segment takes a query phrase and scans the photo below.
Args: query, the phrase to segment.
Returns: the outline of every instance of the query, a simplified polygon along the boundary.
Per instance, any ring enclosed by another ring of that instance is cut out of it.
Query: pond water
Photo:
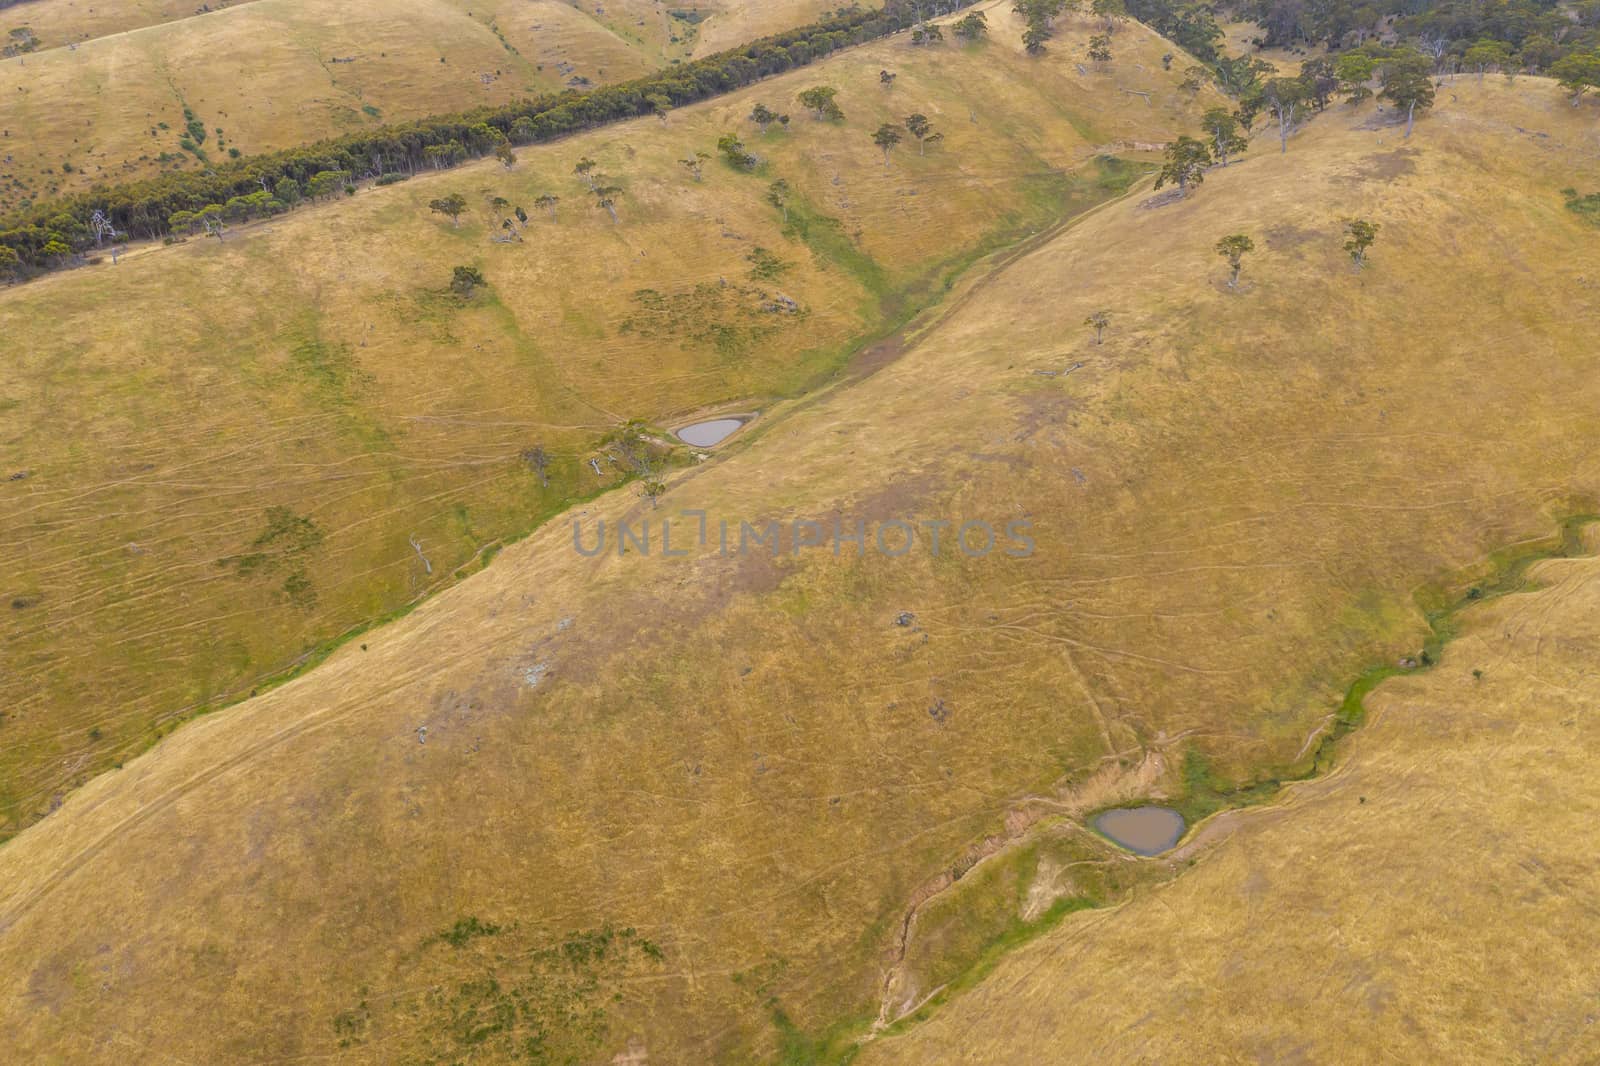
[[[1156,806],[1108,810],[1095,817],[1092,822],[1095,829],[1123,847],[1140,855],[1154,855],[1162,853],[1176,844],[1185,831],[1186,824],[1183,816],[1173,809]]]
[[[681,428],[675,432],[680,440],[694,447],[711,447],[721,442],[742,427],[744,420],[735,418],[725,418],[699,423]]]

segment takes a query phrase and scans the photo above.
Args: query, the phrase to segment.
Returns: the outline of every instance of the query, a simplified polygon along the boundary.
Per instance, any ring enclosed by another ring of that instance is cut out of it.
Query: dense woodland
[[[217,165],[202,172],[174,173],[29,206],[0,222],[0,280],[16,280],[81,262],[88,253],[132,239],[157,239],[202,231],[220,234],[222,225],[291,210],[299,202],[345,195],[361,180],[398,181],[422,169],[441,169],[490,154],[508,155],[512,146],[543,143],[603,124],[650,115],[733,90],[871,39],[913,28],[913,44],[943,39],[924,19],[968,7],[975,0],[889,0],[882,10],[841,9],[834,17],[637,80],[582,92],[569,91],[454,115],[428,118]],[[1307,62],[1298,82],[1310,107],[1320,110],[1335,90],[1361,98],[1367,81],[1406,67],[1413,81],[1469,70],[1551,74],[1578,104],[1587,90],[1600,88],[1600,0],[1566,4],[1542,0],[1236,0],[1220,5],[1169,0],[1012,0],[1026,24],[1023,40],[1031,53],[1048,50],[1057,20],[1071,13],[1142,20],[1202,63],[1189,78],[1209,78],[1240,100],[1243,129],[1291,87],[1252,55],[1227,56],[1218,14],[1259,23],[1259,47],[1325,47],[1340,54]]]
[[[1229,8],[1236,17],[1256,22],[1262,27],[1262,43],[1267,46],[1322,45],[1334,49],[1352,48],[1384,35],[1413,40],[1425,51],[1442,60],[1451,57],[1461,60],[1480,41],[1502,44],[1507,62],[1535,74],[1570,52],[1592,52],[1600,40],[1600,0],[1560,3],[1550,0],[1242,0]]]

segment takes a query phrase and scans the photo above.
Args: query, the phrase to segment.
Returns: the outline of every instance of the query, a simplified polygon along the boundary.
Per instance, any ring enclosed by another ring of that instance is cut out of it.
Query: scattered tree
[[[1279,128],[1281,152],[1286,153],[1288,139],[1295,127],[1297,115],[1306,98],[1305,85],[1296,78],[1272,78],[1263,86],[1262,99],[1266,106],[1270,108],[1277,120]]]
[[[574,172],[586,185],[592,192],[597,186],[598,176],[595,172],[598,164],[592,158],[584,157],[574,166]]]
[[[481,272],[475,268],[467,266],[458,266],[454,268],[450,287],[452,291],[463,297],[470,297],[477,287],[484,287],[487,283]]]
[[[1228,261],[1231,271],[1228,284],[1230,289],[1236,288],[1242,267],[1242,260],[1245,254],[1253,250],[1254,246],[1252,239],[1242,233],[1223,237],[1216,245],[1216,252]]]
[[[790,120],[788,114],[780,114],[770,109],[764,103],[757,103],[749,116],[758,126],[763,136],[767,133],[770,126],[776,123],[783,126],[787,126]]]
[[[1110,62],[1113,58],[1110,46],[1110,37],[1104,34],[1092,35],[1088,44],[1087,55],[1090,60],[1098,65]]]
[[[1425,111],[1432,107],[1435,97],[1430,60],[1420,52],[1408,49],[1386,61],[1380,75],[1382,86],[1380,96],[1391,101],[1407,115],[1405,138],[1409,139],[1413,127],[1415,115],[1419,109]]]
[[[1101,345],[1103,337],[1103,333],[1110,321],[1110,312],[1103,310],[1092,313],[1084,320],[1084,324],[1094,330],[1096,345]]]
[[[988,29],[987,19],[982,11],[972,11],[956,23],[953,27],[954,34],[960,39],[969,43],[978,41],[987,35]]]
[[[516,163],[516,155],[508,141],[501,141],[496,145],[495,152],[496,157],[506,169],[512,169]]]
[[[1552,76],[1556,78],[1559,86],[1570,95],[1572,106],[1578,107],[1584,94],[1591,89],[1600,88],[1600,51],[1591,54],[1572,53],[1554,62],[1549,69]]]
[[[1375,240],[1379,225],[1363,219],[1348,219],[1345,225],[1347,238],[1343,247],[1349,253],[1358,270],[1364,266],[1367,252]]]
[[[924,23],[913,28],[910,39],[913,46],[929,46],[943,42],[943,33],[941,28],[935,24]]]
[[[889,166],[890,158],[892,151],[903,139],[898,127],[890,123],[883,123],[873,135],[873,142],[883,151],[885,168]]]
[[[543,209],[548,211],[552,220],[557,221],[557,208],[560,202],[560,197],[546,193],[538,197],[535,202],[536,208]]]
[[[905,120],[905,127],[917,141],[919,145],[919,155],[925,154],[925,147],[927,143],[935,143],[942,138],[942,134],[937,134],[933,132],[930,120],[924,115],[920,113],[914,113]]]
[[[622,190],[615,186],[602,186],[595,189],[596,201],[596,206],[607,211],[615,225],[620,221],[615,207],[616,197]]]
[[[1231,156],[1242,153],[1249,148],[1249,141],[1241,134],[1238,116],[1224,108],[1209,108],[1202,117],[1202,127],[1211,137],[1212,147],[1216,160],[1225,168],[1228,164]]]
[[[1164,184],[1175,184],[1179,187],[1180,195],[1187,196],[1191,186],[1197,186],[1203,182],[1204,170],[1214,161],[1204,143],[1182,134],[1166,148],[1166,163],[1158,174],[1154,187],[1159,190]]]
[[[451,195],[430,201],[429,206],[431,212],[443,214],[450,218],[453,226],[459,225],[459,216],[466,210],[467,202],[461,194],[449,194]]]
[[[830,86],[815,86],[799,94],[798,98],[801,103],[812,112],[815,119],[837,121],[844,119],[844,114],[835,101],[837,89]]]
[[[896,78],[897,74],[886,69],[880,70],[879,79],[880,85],[886,90],[891,89]]]

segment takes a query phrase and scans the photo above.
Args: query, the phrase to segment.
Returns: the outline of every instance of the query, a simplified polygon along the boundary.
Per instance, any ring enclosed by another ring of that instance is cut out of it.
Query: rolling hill
[[[153,632],[174,633],[196,603],[226,603],[215,557],[244,549],[298,466],[317,527],[340,533],[312,584],[331,598],[387,508],[359,477],[357,456],[406,456],[370,483],[402,486],[413,469],[505,465],[529,428],[598,429],[630,413],[672,425],[694,405],[761,415],[717,455],[678,470],[660,502],[609,491],[311,671],[172,734],[0,848],[0,1020],[26,1058],[89,1062],[123,1048],[175,1059],[588,1062],[1117,1057],[1055,1035],[1128,1018],[1148,987],[1131,980],[1074,997],[1098,972],[1061,963],[1103,931],[1120,973],[1231,963],[1212,931],[1258,932],[1262,949],[1310,969],[1286,904],[1242,880],[1248,840],[1333,856],[1298,898],[1326,889],[1333,914],[1384,905],[1336,894],[1334,874],[1383,868],[1381,810],[1401,840],[1425,841],[1452,776],[1476,753],[1505,760],[1494,781],[1541,760],[1581,778],[1556,738],[1582,743],[1560,700],[1576,699],[1592,591],[1583,563],[1554,591],[1464,611],[1465,636],[1437,669],[1379,689],[1372,732],[1328,749],[1342,701],[1354,681],[1400,661],[1433,656],[1439,605],[1472,597],[1510,547],[1599,509],[1600,380],[1592,340],[1600,248],[1562,188],[1600,184],[1588,116],[1540,81],[1456,83],[1410,139],[1371,107],[1332,107],[1284,152],[1261,145],[1183,199],[1145,186],[1041,231],[955,280],[943,301],[855,361],[778,359],[790,377],[600,345],[593,312],[536,298],[562,290],[637,293],[657,260],[723,291],[757,241],[794,263],[803,326],[830,318],[838,332],[784,342],[796,354],[897,322],[871,278],[910,279],[975,247],[1023,201],[1022,186],[936,181],[903,147],[890,167],[864,139],[881,117],[938,99],[944,129],[959,130],[965,102],[1017,101],[925,158],[951,166],[981,146],[1083,162],[1115,128],[1180,118],[1188,105],[1069,95],[1075,42],[1054,46],[1057,83],[1011,71],[1000,33],[977,65],[894,52],[901,74],[888,102],[872,82],[885,53],[843,56],[831,75],[853,124],[849,137],[801,124],[762,179],[666,184],[673,159],[776,89],[650,124],[596,134],[582,146],[609,171],[639,214],[631,229],[590,211],[562,256],[560,285],[512,248],[419,217],[433,191],[482,185],[527,195],[559,178],[574,153],[397,188],[229,241],[49,279],[0,301],[4,324],[47,321],[65,286],[131,286],[137,298],[258,286],[251,308],[210,305],[182,340],[235,344],[215,364],[185,363],[180,388],[149,341],[81,352],[88,325],[33,333],[11,410],[98,410],[174,457],[116,457],[158,474],[89,464],[64,447],[24,481],[34,528],[12,527],[37,580],[63,582],[40,604],[127,590]],[[1099,808],[1161,797],[1196,820],[1328,765],[1353,767],[1292,793],[1286,815],[1262,820],[1163,889],[1167,864],[1134,862],[1083,824]],[[62,691],[153,691],[188,647],[63,640],[33,645]],[[1569,921],[1594,863],[1533,855],[1528,889],[1550,910],[1464,897],[1459,917]],[[1396,728],[1514,736],[1507,709],[1548,691],[1550,706],[1511,744],[1485,738],[1425,771],[1405,752],[1361,770]],[[340,309],[318,323],[353,362],[233,339],[280,335],[288,299],[306,292]],[[474,240],[495,300],[444,317],[418,294]],[[780,173],[855,241],[792,236],[753,206]],[[1518,827],[1530,808],[1507,790],[1477,789],[1451,825],[1478,809],[1508,820],[1451,838],[1472,846]],[[132,535],[111,523],[179,515],[150,561],[90,546]],[[262,401],[246,426],[239,381],[326,398],[318,418]],[[987,551],[934,550],[967,522],[1025,531]],[[722,526],[781,524],[775,549],[720,550]],[[678,203],[723,220],[697,245],[673,254]],[[563,422],[531,411],[530,395],[571,396],[610,410]],[[1347,219],[1379,226],[1370,264],[1359,270],[1341,248]],[[355,372],[407,382],[405,405],[360,402]],[[1255,242],[1236,289],[1214,246],[1232,233]],[[1253,1051],[1227,1030],[1236,983],[1200,1047]],[[1346,995],[1389,1002],[1356,968],[1332,973]],[[1357,824],[1351,783],[1374,771],[1376,807]],[[1042,939],[946,1004],[941,993],[970,984],[1013,944]],[[1101,78],[1159,77],[1157,64],[1125,58]],[[1432,715],[1434,684],[1473,716]],[[1571,639],[1549,674],[1520,664]],[[410,362],[400,352],[432,330],[440,344]],[[549,378],[494,377],[489,367],[536,367]],[[1174,1027],[1192,984],[1160,1005]],[[1439,869],[1390,863],[1405,884]],[[982,170],[990,184],[1043,166]],[[47,658],[51,647],[81,647],[81,659]]]
[[[545,518],[623,480],[611,438],[629,418],[667,427],[705,406],[751,411],[829,379],[864,341],[892,334],[974,259],[1122,191],[1141,166],[1116,160],[1190,125],[1209,96],[1192,101],[1159,66],[1160,38],[1132,28],[1123,35],[1127,65],[1081,76],[1065,52],[1034,62],[1006,35],[973,49],[920,50],[890,39],[707,104],[524,151],[511,171],[492,160],[315,205],[217,240],[135,249],[124,258],[0,292],[0,329],[16,352],[0,366],[0,470],[4,470],[0,538],[12,608],[0,617],[16,668],[0,677],[7,704],[0,768],[0,808],[9,831],[47,812],[68,786],[135,753],[185,718],[245,696],[481,562]],[[921,110],[947,139],[921,154],[908,142],[886,168],[870,132]],[[765,161],[754,174],[708,158],[698,182],[681,163],[736,130]],[[838,86],[846,120],[818,123],[798,108],[796,93],[820,81]],[[587,155],[620,190],[616,225],[572,170]],[[747,117],[758,100],[796,113],[788,129],[761,135]],[[448,291],[455,264],[479,267],[491,284],[470,301]],[[516,242],[493,243],[514,204],[531,214]],[[427,205],[454,193],[470,205],[457,226]],[[523,457],[538,447],[553,458],[542,478]],[[784,209],[767,201],[778,179],[790,188]],[[553,216],[535,205],[543,194],[561,197]],[[885,66],[900,74],[890,92],[877,83]],[[1151,105],[1123,88],[1158,91]]]
[[[198,169],[238,152],[248,156],[382,124],[514,100],[524,96],[627,80],[687,58],[812,21],[832,7],[813,0],[752,3],[736,0],[669,6],[644,0],[575,4],[554,0],[340,0],[249,0],[196,15],[194,6],[156,3],[87,7],[78,0],[37,0],[0,14],[0,27],[29,28],[42,50],[0,62],[0,215],[34,200],[164,172]]]

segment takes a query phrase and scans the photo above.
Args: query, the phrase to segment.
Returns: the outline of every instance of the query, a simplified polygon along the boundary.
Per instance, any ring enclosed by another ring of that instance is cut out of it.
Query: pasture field
[[[523,152],[511,171],[491,160],[311,207],[215,240],[133,250],[127,257],[0,292],[0,479],[0,533],[8,668],[1,674],[0,821],[9,832],[48,811],[70,785],[135,753],[180,720],[239,698],[326,652],[332,640],[404,608],[560,510],[622,480],[612,436],[631,418],[663,430],[703,408],[759,409],[830,379],[863,342],[895,331],[974,259],[1117,194],[1140,173],[1136,144],[1161,141],[1192,121],[1200,104],[1171,90],[1171,75],[1135,69],[1163,47],[1151,33],[1128,30],[1128,68],[1080,76],[1065,56],[1033,62],[1003,38],[970,50],[920,51],[895,38],[706,104]],[[921,110],[947,138],[922,155],[908,142],[885,168],[870,131]],[[845,122],[814,122],[793,98],[818,81],[838,86]],[[715,156],[718,138],[737,130],[764,161],[757,173],[740,173]],[[572,170],[586,155],[618,189],[616,224]],[[761,135],[747,117],[757,100],[795,113],[788,130]],[[448,291],[455,265],[480,268],[490,285],[467,300]],[[517,205],[530,217],[513,244],[491,241]],[[469,204],[457,226],[427,205],[455,193]],[[1152,107],[1120,88],[1167,89]],[[790,184],[786,209],[767,201],[776,180]],[[538,447],[551,458],[542,478],[526,459]],[[700,182],[680,162],[707,152]],[[885,66],[900,74],[891,92],[877,85]],[[558,195],[553,218],[536,201]]]
[[[554,0],[250,0],[195,14],[196,5],[155,2],[86,5],[82,0],[37,0],[0,13],[0,40],[11,29],[29,28],[42,50],[0,61],[0,215],[35,200],[165,172],[201,169],[239,153],[248,156],[388,123],[514,101],[525,96],[636,78],[689,58],[813,21],[833,9],[813,0],[723,0],[669,6],[645,0],[577,4]]]
[[[1138,187],[962,274],[942,300],[845,374],[837,357],[775,359],[770,371],[612,345],[621,311],[540,302],[558,288],[533,257],[421,216],[433,189],[535,191],[560,178],[573,155],[413,183],[229,241],[53,278],[2,298],[8,326],[69,285],[146,285],[161,270],[206,293],[247,277],[257,299],[171,318],[188,360],[165,364],[149,341],[64,350],[42,335],[5,395],[42,427],[33,396],[90,395],[50,411],[99,410],[147,443],[154,472],[108,470],[90,424],[59,426],[23,489],[38,526],[6,531],[42,589],[33,665],[51,686],[34,723],[140,691],[153,711],[173,668],[291,612],[269,598],[287,568],[242,580],[216,559],[293,540],[304,524],[258,541],[269,504],[311,517],[326,537],[294,558],[330,608],[387,573],[400,601],[419,585],[406,531],[454,566],[496,529],[480,501],[452,528],[452,468],[510,478],[511,457],[533,433],[595,433],[632,414],[669,426],[677,409],[761,410],[761,417],[711,458],[674,471],[658,507],[629,490],[594,495],[406,615],[337,649],[315,670],[171,734],[0,848],[0,1023],[31,1061],[90,1061],[122,1048],[189,1060],[648,1062],[1050,1060],[1137,1018],[1146,974],[1167,993],[1141,1047],[1175,1054],[1191,1004],[1217,1004],[1199,1038],[1221,1056],[1293,1052],[1289,1023],[1337,996],[1383,1018],[1369,1035],[1340,1028],[1337,1010],[1304,1039],[1352,1056],[1417,1022],[1492,1060],[1480,1021],[1516,1014],[1534,945],[1548,948],[1563,1012],[1543,1034],[1559,1055],[1585,1022],[1581,943],[1553,943],[1585,908],[1593,853],[1560,854],[1594,804],[1582,763],[1590,564],[1547,564],[1552,590],[1461,611],[1465,636],[1439,650],[1429,613],[1490,583],[1497,557],[1599,507],[1600,386],[1593,343],[1600,246],[1559,190],[1600,185],[1590,112],[1570,108],[1547,81],[1457,83],[1409,139],[1372,108],[1330,108],[1276,153],[1264,143],[1181,200]],[[924,159],[904,149],[886,169],[861,134],[904,106],[867,84],[888,56],[869,49],[831,74],[854,129],[795,128],[810,168],[775,139],[762,180],[707,170],[706,189],[667,179],[673,156],[736,120],[770,85],[692,116],[598,133],[583,149],[626,183],[625,225],[573,220],[559,292],[616,292],[728,278],[757,242],[796,264],[783,286],[810,314],[784,334],[790,353],[825,350],[891,320],[882,295],[1001,226],[1021,192],[914,176],[972,161],[978,145],[1026,145],[1057,167],[1089,156],[1120,120],[1160,123],[1167,101],[1086,113],[1066,91],[983,120]],[[805,549],[792,523],[776,551],[616,549],[584,557],[601,523],[692,522],[1029,522],[1031,554]],[[1130,859],[1084,826],[1098,808],[1154,797],[1197,819],[1239,803],[1282,804],[1182,871]],[[897,51],[893,63],[956,131],[964,104],[1049,90],[1038,74],[989,93],[1007,55],[972,68]],[[853,240],[792,243],[754,204],[778,173]],[[1443,663],[1370,695],[1375,721],[1331,750],[1323,744],[1355,679],[1426,651]],[[203,339],[277,336],[293,291],[319,309],[310,354],[232,341],[207,364]],[[424,295],[447,263],[480,260],[494,295],[445,314]],[[97,596],[143,646],[64,628]],[[1340,247],[1349,217],[1377,222],[1381,239],[1360,271]],[[1235,232],[1255,240],[1236,290],[1214,245]],[[1377,928],[1415,956],[1383,959],[1338,943]],[[1412,961],[1435,961],[1469,1016],[1451,1016]],[[1231,1009],[1253,993],[1268,1027],[1259,1049]],[[1240,977],[1230,929],[1274,964]],[[1272,784],[1321,767],[1332,774],[1285,794]],[[982,1016],[988,995],[1041,1012]],[[1417,889],[1390,914],[1382,877]],[[1080,962],[1103,932],[1111,970]],[[1476,865],[1429,854],[1433,835]],[[154,558],[87,545],[150,544]],[[1484,969],[1482,940],[1511,968]],[[1103,343],[1082,323],[1107,311]]]

